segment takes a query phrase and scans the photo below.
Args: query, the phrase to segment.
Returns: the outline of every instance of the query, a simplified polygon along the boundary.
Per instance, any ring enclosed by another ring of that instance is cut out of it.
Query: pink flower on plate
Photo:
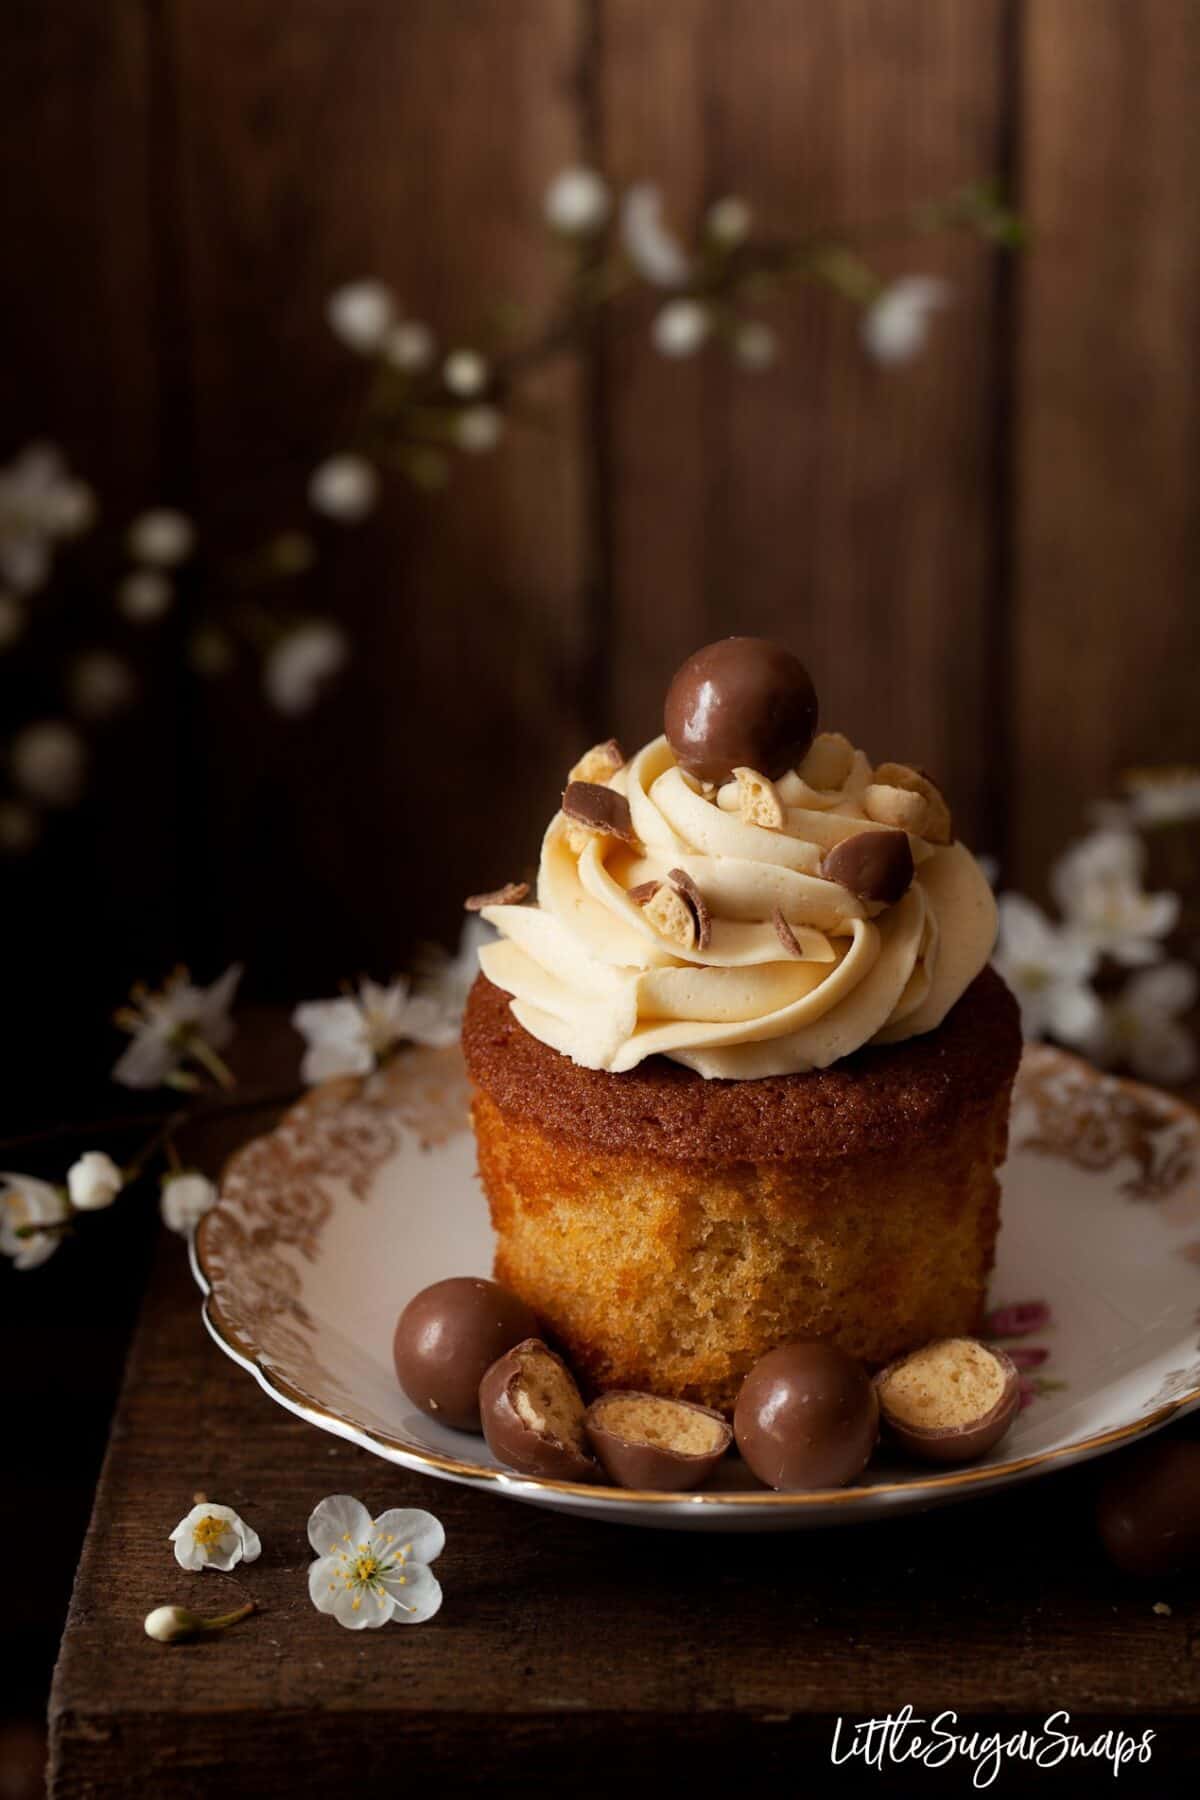
[[[983,1331],[986,1337],[1000,1339],[1024,1337],[1050,1326],[1052,1322],[1049,1304],[1039,1300],[1013,1304],[993,1310],[985,1318]]]

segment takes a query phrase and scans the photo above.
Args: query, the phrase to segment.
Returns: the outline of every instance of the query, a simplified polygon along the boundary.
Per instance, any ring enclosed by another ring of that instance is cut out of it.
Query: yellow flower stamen
[[[229,1521],[207,1514],[193,1528],[194,1541],[198,1547],[211,1554],[222,1538],[230,1529]]]

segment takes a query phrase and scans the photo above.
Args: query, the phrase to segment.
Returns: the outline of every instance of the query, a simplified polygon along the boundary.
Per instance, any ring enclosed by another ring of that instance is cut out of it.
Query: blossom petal
[[[368,1541],[374,1528],[370,1514],[360,1501],[348,1495],[336,1494],[322,1500],[310,1516],[307,1529],[310,1545],[319,1556],[325,1557],[340,1549],[346,1541],[356,1545]]]
[[[248,1563],[256,1560],[260,1557],[262,1548],[261,1540],[256,1531],[242,1522],[241,1527],[242,1553],[243,1560]]]
[[[1191,965],[1174,960],[1142,972],[1129,980],[1122,998],[1122,1004],[1140,1018],[1172,1017],[1191,1011],[1200,995],[1200,977]]]
[[[168,1031],[163,1027],[155,1023],[140,1028],[111,1071],[112,1079],[122,1085],[139,1090],[157,1087],[180,1060],[178,1053],[168,1042]]]
[[[422,1563],[409,1563],[404,1570],[383,1576],[383,1585],[393,1605],[393,1616],[398,1623],[418,1624],[431,1618],[440,1608],[443,1596],[440,1584],[430,1569]]]
[[[347,1586],[341,1575],[338,1558],[324,1555],[310,1565],[308,1578],[310,1599],[318,1611],[335,1617],[344,1627],[355,1630],[379,1627],[389,1622],[395,1609],[391,1594],[366,1591]]]
[[[1067,1044],[1082,1045],[1090,1040],[1101,1024],[1102,1006],[1095,994],[1082,985],[1062,981],[1053,983],[1043,993],[1043,1014],[1047,1028],[1052,1035]]]
[[[441,1553],[445,1544],[445,1533],[441,1523],[435,1516],[421,1509],[392,1509],[381,1515],[374,1523],[373,1538],[377,1544],[386,1537],[392,1540],[389,1549],[409,1547],[410,1560],[417,1563],[432,1563]]]

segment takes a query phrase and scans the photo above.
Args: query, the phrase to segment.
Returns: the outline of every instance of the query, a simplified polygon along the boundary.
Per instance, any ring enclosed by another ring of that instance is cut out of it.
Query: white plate
[[[798,1528],[870,1519],[978,1493],[1089,1457],[1155,1428],[1200,1402],[1200,1117],[1169,1095],[1104,1076],[1056,1049],[1027,1048],[1018,1083],[992,1300],[994,1307],[1042,1301],[1050,1320],[1005,1346],[1038,1368],[1028,1377],[1037,1390],[1004,1443],[979,1465],[943,1471],[879,1458],[860,1487],[779,1495],[756,1486],[734,1457],[703,1492],[679,1497],[524,1478],[497,1466],[482,1439],[445,1428],[417,1411],[396,1384],[391,1361],[392,1326],[404,1302],[428,1283],[453,1274],[491,1273],[492,1242],[466,1118],[466,1079],[458,1051],[413,1050],[369,1081],[332,1083],[310,1094],[270,1133],[240,1150],[225,1173],[219,1206],[202,1221],[192,1253],[208,1328],[218,1344],[288,1410],[393,1462],[440,1479],[483,1485],[508,1498],[613,1521],[674,1528],[751,1529]]]

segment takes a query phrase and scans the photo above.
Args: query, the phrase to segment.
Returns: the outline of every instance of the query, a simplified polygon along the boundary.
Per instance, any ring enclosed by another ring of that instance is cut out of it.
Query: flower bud
[[[72,1206],[78,1211],[99,1210],[111,1205],[125,1183],[122,1172],[110,1156],[100,1151],[89,1151],[76,1161],[68,1171],[67,1180],[68,1191]]]

